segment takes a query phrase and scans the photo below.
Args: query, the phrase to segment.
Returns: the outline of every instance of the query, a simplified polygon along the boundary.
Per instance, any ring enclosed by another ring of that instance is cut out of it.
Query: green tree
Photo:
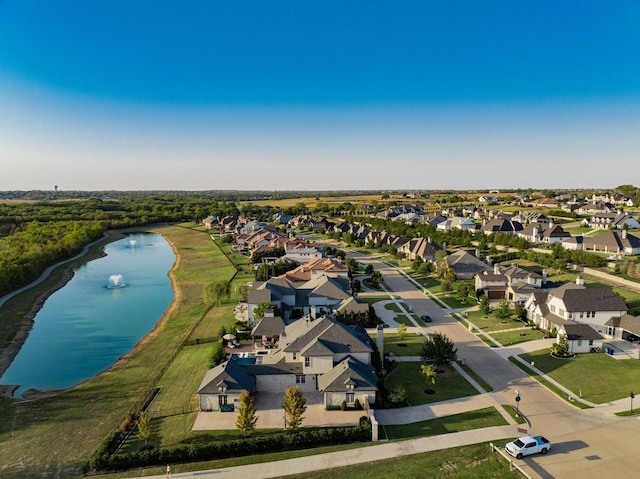
[[[221,342],[215,342],[211,354],[209,363],[209,367],[212,368],[224,362],[226,358],[226,352]]]
[[[422,350],[422,360],[424,364],[432,364],[437,367],[438,366],[448,365],[457,359],[457,350],[454,344],[446,335],[439,333],[432,333],[425,339]]]
[[[512,316],[512,311],[509,303],[507,299],[503,298],[499,303],[498,308],[496,308],[495,313],[496,317],[502,320],[507,319]]]
[[[370,276],[370,282],[373,288],[377,289],[382,281],[382,275],[379,270],[375,270]]]
[[[402,323],[398,325],[397,330],[397,334],[399,341],[401,344],[405,341],[407,334],[407,328],[405,324]]]
[[[306,400],[303,396],[301,391],[296,387],[288,387],[285,392],[284,401],[282,405],[285,415],[285,429],[292,430],[298,429],[304,419],[303,415],[306,410]]]
[[[258,417],[256,414],[257,411],[254,405],[252,396],[246,391],[242,391],[240,394],[239,399],[240,404],[238,410],[238,415],[236,421],[236,426],[241,432],[243,437],[248,437],[255,428],[257,423]]]
[[[420,373],[425,379],[427,385],[435,385],[437,381],[437,374],[435,366],[432,364],[422,364],[420,369]]]
[[[457,285],[457,292],[458,296],[462,299],[466,299],[469,294],[469,288],[466,282],[459,282]]]
[[[374,266],[371,264],[367,264],[366,268],[365,269],[365,274],[370,276],[374,271]]]
[[[146,446],[148,438],[153,434],[153,425],[151,415],[145,411],[140,412],[137,426],[138,428],[138,432],[137,436],[139,439],[144,441]]]
[[[485,316],[487,316],[490,314],[491,310],[489,303],[489,301],[486,295],[482,294],[479,301],[480,302],[479,307],[480,312]]]
[[[204,289],[203,294],[205,303],[210,304],[214,304],[218,307],[222,301],[229,298],[231,294],[231,286],[230,282],[226,281],[219,281],[221,282],[209,283],[202,288]]]
[[[257,322],[264,318],[265,311],[270,309],[274,310],[274,315],[279,315],[282,313],[277,306],[273,304],[269,303],[260,303],[254,308],[253,313],[254,320]]]

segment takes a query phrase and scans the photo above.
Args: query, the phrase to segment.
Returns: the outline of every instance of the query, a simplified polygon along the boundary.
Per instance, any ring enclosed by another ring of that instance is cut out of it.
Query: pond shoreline
[[[108,244],[122,239],[127,233],[140,232],[153,232],[162,236],[168,242],[176,258],[168,273],[173,293],[173,299],[161,317],[155,324],[152,330],[143,336],[128,353],[117,359],[110,367],[79,383],[69,388],[43,391],[35,389],[29,389],[23,392],[22,398],[16,398],[13,393],[21,386],[17,385],[0,385],[0,396],[9,397],[19,400],[25,399],[30,400],[58,394],[65,391],[74,389],[95,378],[111,370],[136,351],[154,335],[170,316],[176,306],[181,295],[176,285],[174,271],[179,264],[178,252],[173,244],[159,231],[162,229],[156,227],[130,228],[119,230],[110,230],[99,240],[86,246],[83,252],[70,260],[66,260],[49,267],[42,276],[35,281],[24,287],[25,291],[35,286],[46,279],[54,270],[67,264],[63,271],[60,280],[38,296],[29,312],[23,317],[19,331],[9,345],[0,356],[0,378],[10,366],[26,341],[34,324],[34,318],[42,308],[46,300],[54,293],[65,286],[74,277],[74,269],[82,265],[105,256],[104,249]],[[100,250],[87,257],[92,246],[98,246]]]

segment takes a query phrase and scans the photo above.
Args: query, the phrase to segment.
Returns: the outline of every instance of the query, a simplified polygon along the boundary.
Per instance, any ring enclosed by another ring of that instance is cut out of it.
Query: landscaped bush
[[[110,436],[90,460],[89,467],[92,471],[113,471],[171,463],[191,462],[236,457],[337,444],[344,444],[354,442],[362,442],[370,440],[370,426],[368,422],[360,420],[361,427],[324,428],[320,429],[298,430],[290,434],[281,434],[226,441],[206,443],[198,443],[180,446],[169,449],[155,449],[138,451],[121,454],[111,455],[107,446],[115,440]],[[116,431],[112,436],[117,435],[116,445],[120,438],[120,432]]]

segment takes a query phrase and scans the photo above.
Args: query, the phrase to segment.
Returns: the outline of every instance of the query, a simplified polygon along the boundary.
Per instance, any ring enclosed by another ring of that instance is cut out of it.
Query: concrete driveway
[[[353,426],[359,424],[360,417],[367,415],[367,411],[362,410],[356,411],[351,410],[343,411],[327,411],[323,404],[323,398],[321,393],[313,393],[303,392],[304,396],[307,400],[307,409],[304,415],[303,427]],[[261,429],[284,429],[284,416],[282,406],[283,394],[257,393],[254,402],[257,410],[258,420],[256,428]],[[237,412],[199,412],[192,430],[233,430],[237,429],[235,424],[238,413]]]

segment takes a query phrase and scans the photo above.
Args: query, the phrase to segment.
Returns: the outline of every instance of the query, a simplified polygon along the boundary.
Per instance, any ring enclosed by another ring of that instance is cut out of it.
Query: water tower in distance
[[[58,185],[54,185],[54,191],[57,192],[58,192]]]

